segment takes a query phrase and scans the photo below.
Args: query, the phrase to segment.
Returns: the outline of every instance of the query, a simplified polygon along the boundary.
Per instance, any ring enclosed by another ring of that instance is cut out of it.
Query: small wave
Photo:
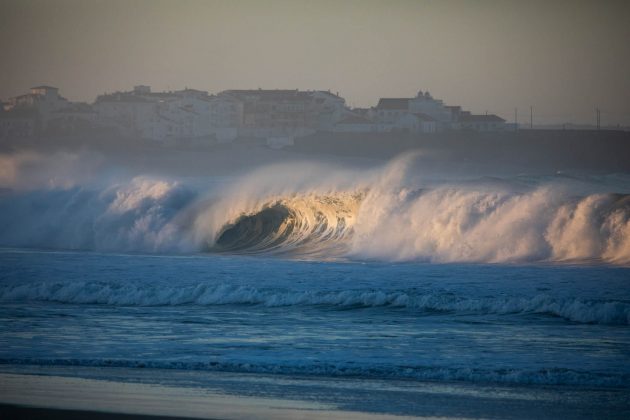
[[[164,361],[113,359],[36,358],[0,358],[0,364],[6,365],[108,367],[188,370],[291,375],[340,377],[355,377],[381,379],[406,379],[426,381],[453,381],[483,383],[499,383],[525,385],[533,384],[540,385],[562,385],[630,388],[630,374],[619,373],[590,372],[581,370],[561,368],[525,369],[487,369],[452,367],[424,366],[366,365],[350,362],[297,364],[285,363],[279,364],[236,361]]]
[[[228,305],[260,305],[268,307],[309,306],[325,306],[332,309],[375,308],[396,308],[419,312],[437,312],[478,315],[495,314],[501,315],[518,314],[538,314],[561,318],[571,322],[613,325],[630,325],[630,302],[606,300],[590,300],[578,298],[558,298],[544,293],[531,297],[471,297],[439,292],[423,292],[416,290],[386,290],[366,289],[315,291],[305,291],[268,289],[245,286],[200,284],[186,287],[140,286],[121,283],[89,282],[44,282],[29,284],[0,286],[0,302],[42,301],[75,304],[96,304],[117,306]]]

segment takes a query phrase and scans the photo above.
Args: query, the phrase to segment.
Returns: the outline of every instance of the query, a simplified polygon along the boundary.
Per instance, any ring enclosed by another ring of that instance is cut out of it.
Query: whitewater
[[[513,262],[603,262],[621,265],[630,264],[630,178],[626,175],[596,176],[514,176],[510,178],[485,177],[464,180],[424,179],[414,172],[414,155],[407,155],[377,169],[353,171],[312,164],[276,164],[239,177],[208,179],[174,179],[166,177],[136,176],[103,185],[71,185],[64,188],[5,189],[0,194],[1,230],[0,245],[7,246],[123,252],[179,253],[218,253],[280,255],[296,258],[403,261],[508,263]]]
[[[276,163],[231,175],[185,176],[90,168],[82,159],[62,157],[58,166],[32,155],[5,161],[0,186],[0,373],[43,374],[217,389],[225,394],[286,397],[329,402],[359,410],[412,415],[423,413],[407,393],[425,383],[440,384],[449,392],[504,394],[515,400],[535,392],[538,405],[582,407],[569,412],[577,418],[596,412],[619,418],[627,416],[630,379],[630,175],[570,173],[453,176],[423,172],[417,153],[384,164],[354,169],[320,162]],[[462,411],[436,411],[436,415],[461,415]],[[373,391],[386,388],[390,394]]]

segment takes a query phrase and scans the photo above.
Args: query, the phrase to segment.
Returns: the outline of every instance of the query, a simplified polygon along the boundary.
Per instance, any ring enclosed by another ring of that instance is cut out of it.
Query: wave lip
[[[222,226],[208,250],[214,252],[224,252],[244,254],[264,253],[269,254],[297,254],[301,256],[318,255],[330,258],[347,253],[349,240],[352,235],[356,214],[362,195],[358,194],[314,195],[287,197],[266,202],[256,210],[245,212]]]
[[[630,303],[625,301],[603,300],[591,300],[579,298],[560,298],[542,294],[531,297],[472,297],[436,292],[424,292],[416,290],[388,290],[368,289],[313,291],[303,291],[280,289],[270,289],[222,284],[218,285],[201,284],[182,287],[144,285],[140,286],[118,283],[90,282],[46,282],[31,284],[0,286],[0,302],[14,302],[37,301],[77,304],[97,304],[117,306],[228,305],[260,305],[270,307],[313,306],[325,306],[331,309],[376,308],[388,308],[409,310],[420,314],[438,312],[471,315],[486,315],[490,314],[505,315],[537,314],[561,318],[575,323],[614,325],[630,325]]]
[[[228,199],[222,204],[231,215],[214,220],[215,228],[205,229],[202,222],[199,231],[206,231],[206,251],[244,254],[268,254],[337,259],[372,259],[390,261],[473,262],[498,263],[532,261],[583,263],[603,262],[621,265],[630,264],[630,196],[619,194],[593,194],[581,197],[572,196],[551,185],[524,192],[454,186],[416,189],[397,185],[379,185],[351,192],[287,194],[261,200],[249,205]],[[208,210],[216,215],[224,208],[220,206]]]

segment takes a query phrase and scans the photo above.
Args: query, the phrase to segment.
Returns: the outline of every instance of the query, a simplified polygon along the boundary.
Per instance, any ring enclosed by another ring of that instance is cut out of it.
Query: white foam
[[[559,317],[573,322],[621,325],[630,325],[630,302],[607,300],[587,300],[579,298],[559,298],[544,294],[528,297],[519,296],[505,297],[472,297],[436,292],[420,292],[413,290],[376,290],[372,289],[319,291],[306,291],[263,289],[247,286],[197,284],[192,286],[176,287],[97,282],[39,282],[11,286],[7,285],[0,286],[0,302],[41,301],[80,304],[97,304],[131,306],[196,305],[261,305],[269,307],[325,305],[334,308],[355,308],[368,307],[401,308],[420,313],[439,312],[462,314],[539,314]]]
[[[336,377],[352,377],[390,379],[409,379],[425,381],[459,381],[466,382],[519,384],[591,386],[628,388],[630,384],[629,374],[619,373],[588,372],[576,369],[556,368],[530,369],[484,369],[457,367],[427,366],[401,366],[385,364],[332,363],[315,362],[307,363],[293,363],[278,359],[271,363],[262,363],[227,361],[188,361],[109,359],[86,359],[64,358],[55,359],[37,358],[17,359],[6,358],[0,360],[0,364],[52,366],[113,367],[192,370],[199,371],[233,372]]]
[[[282,226],[291,226],[290,232],[276,231],[241,252],[271,252],[319,258],[343,257],[392,261],[481,262],[567,261],[578,262],[602,261],[615,264],[630,265],[630,200],[606,190],[596,194],[575,195],[566,187],[545,179],[535,187],[511,187],[509,182],[497,183],[471,182],[442,185],[425,185],[408,172],[411,156],[374,171],[342,171],[316,165],[285,165],[266,168],[241,178],[221,189],[213,189],[214,200],[206,200],[206,192],[194,191],[182,183],[163,179],[139,177],[98,190],[79,188],[6,193],[0,199],[2,215],[0,245],[120,251],[195,252],[213,249],[221,233],[244,216],[254,217],[272,206],[283,206],[292,219]]]

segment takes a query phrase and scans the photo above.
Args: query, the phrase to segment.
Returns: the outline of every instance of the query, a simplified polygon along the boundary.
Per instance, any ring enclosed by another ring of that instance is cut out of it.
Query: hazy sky
[[[0,99],[23,93],[34,84],[53,84],[70,100],[93,101],[98,93],[129,89],[135,84],[149,84],[156,90],[191,87],[215,92],[230,88],[278,88],[329,89],[339,92],[353,106],[374,106],[379,97],[414,96],[418,89],[429,90],[436,97],[480,113],[490,111],[512,121],[514,107],[519,107],[519,121],[529,120],[529,105],[534,107],[535,122],[595,122],[594,106],[601,107],[603,124],[630,124],[630,1],[363,1],[282,1],[38,0],[0,0]]]

